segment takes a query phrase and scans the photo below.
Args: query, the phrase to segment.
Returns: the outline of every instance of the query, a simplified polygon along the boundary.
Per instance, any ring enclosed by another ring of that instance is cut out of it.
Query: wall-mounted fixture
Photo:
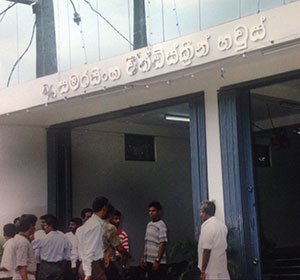
[[[190,118],[188,116],[174,115],[170,115],[166,114],[165,117],[166,120],[173,121],[186,122],[190,122]]]

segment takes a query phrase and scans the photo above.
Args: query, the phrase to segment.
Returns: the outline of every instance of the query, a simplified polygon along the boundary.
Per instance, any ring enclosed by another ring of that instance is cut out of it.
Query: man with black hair
[[[113,219],[111,223],[116,227],[118,232],[120,241],[123,248],[129,253],[129,245],[128,236],[126,232],[121,228],[120,227],[121,220],[122,214],[120,211],[115,209],[114,213],[113,214]],[[117,260],[118,266],[119,267],[123,269],[126,269],[127,257],[121,257],[121,255],[117,249],[116,248],[115,252]]]
[[[92,216],[93,212],[93,210],[89,208],[84,208],[81,212],[81,216],[83,224],[84,223]]]
[[[227,258],[226,254],[227,244],[227,228],[225,224],[219,220],[214,216],[216,209],[215,203],[211,201],[203,201],[200,205],[200,215],[202,220],[201,231],[198,246],[198,266],[201,271],[201,280],[215,280],[219,279],[226,280],[231,280],[227,269]]]
[[[75,233],[76,233],[77,228],[79,228],[82,224],[82,219],[80,218],[75,218],[77,217],[70,219],[69,226],[70,232],[66,233],[65,235],[71,244],[71,250],[70,259],[66,262],[64,280],[77,280],[78,278],[79,257],[78,252],[78,239]]]
[[[13,277],[14,280],[35,280],[36,266],[36,261],[34,252],[32,246],[30,237],[34,234],[37,217],[34,215],[29,214],[25,214],[20,217],[19,232],[14,238],[14,248],[15,264],[16,272]]]
[[[63,261],[70,257],[70,251],[71,245],[69,241],[64,234],[58,231],[58,222],[56,217],[52,215],[48,215],[45,220],[44,231],[45,229],[46,236],[40,239],[35,239],[32,243],[34,249],[40,249],[40,253],[41,261],[40,269],[38,275],[38,280],[62,280],[64,270]]]
[[[20,217],[16,217],[13,221],[14,226],[15,224],[16,230],[16,235],[19,231]]]
[[[46,235],[44,228],[45,228],[46,223],[45,221],[49,214],[45,214],[45,215],[40,216],[40,225],[41,229],[37,230],[34,234],[34,239],[40,239],[45,237]],[[40,249],[35,249],[34,252],[35,252],[37,267],[36,274],[36,278],[38,274],[41,261],[40,256]]]
[[[148,279],[155,280],[162,280],[166,279],[167,265],[166,254],[165,250],[168,239],[167,236],[167,227],[165,223],[161,219],[161,211],[162,207],[160,203],[156,201],[152,201],[148,206],[149,214],[151,221],[147,225],[145,239],[144,253],[141,259],[141,263],[144,268],[148,274]]]
[[[82,261],[82,272],[84,280],[107,280],[105,273],[104,261],[103,259],[104,255],[103,246],[103,231],[104,219],[106,215],[108,202],[107,198],[103,197],[97,197],[93,202],[93,206],[92,206],[94,214],[84,223],[76,233],[78,237],[78,242],[79,255]]]
[[[126,263],[127,259],[129,256],[129,254],[121,244],[121,241],[120,241],[118,232],[116,227],[111,223],[114,217],[114,211],[115,211],[114,207],[110,204],[109,204],[103,229],[104,233],[103,233],[104,255],[108,258],[109,264],[106,270],[107,279],[110,280],[118,280],[121,278],[120,277],[116,262],[116,256],[115,251],[118,250],[122,256]]]
[[[0,266],[0,279],[3,280],[12,280],[13,272],[14,268],[14,246],[13,237],[15,236],[16,232],[16,227],[15,225],[10,223],[11,224],[6,224],[3,228],[3,234],[6,241],[2,248],[4,249],[3,253]]]

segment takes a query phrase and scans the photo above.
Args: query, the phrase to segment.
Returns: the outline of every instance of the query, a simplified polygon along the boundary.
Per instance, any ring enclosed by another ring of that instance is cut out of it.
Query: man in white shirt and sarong
[[[200,204],[200,215],[203,222],[201,226],[201,231],[199,239],[198,248],[198,266],[201,271],[201,280],[231,280],[227,269],[227,258],[226,254],[227,244],[227,229],[226,225],[215,217],[215,213],[216,207],[213,201],[205,201]]]

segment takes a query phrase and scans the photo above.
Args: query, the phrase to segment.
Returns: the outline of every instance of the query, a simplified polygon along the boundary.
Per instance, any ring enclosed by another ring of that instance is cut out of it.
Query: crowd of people
[[[15,219],[14,223],[6,224],[3,229],[3,234],[6,240],[0,267],[0,279],[5,280],[117,280],[123,279],[128,259],[130,257],[128,237],[125,231],[119,227],[122,214],[111,205],[106,197],[98,197],[93,200],[92,209],[86,208],[81,211],[81,218],[72,218],[69,223],[70,232],[64,233],[58,230],[58,220],[54,215],[47,214],[40,217],[40,230],[35,231],[37,216],[30,214],[25,214]],[[215,204],[209,201],[201,203],[200,214],[203,221],[198,247],[199,267],[201,271],[201,280],[218,279],[230,280],[227,268],[226,250],[227,246],[226,240],[227,230],[225,225],[214,217],[215,211]],[[167,226],[161,218],[162,205],[158,202],[153,200],[148,206],[149,215],[151,219],[146,228],[144,249],[141,259],[141,267],[146,278],[150,280],[165,280],[167,275],[167,268],[166,245],[168,241],[167,232]]]

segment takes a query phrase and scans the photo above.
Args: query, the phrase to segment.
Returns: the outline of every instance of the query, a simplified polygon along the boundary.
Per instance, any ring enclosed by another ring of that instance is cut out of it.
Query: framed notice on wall
[[[125,134],[125,160],[132,161],[155,161],[154,136],[145,135],[131,134]]]

